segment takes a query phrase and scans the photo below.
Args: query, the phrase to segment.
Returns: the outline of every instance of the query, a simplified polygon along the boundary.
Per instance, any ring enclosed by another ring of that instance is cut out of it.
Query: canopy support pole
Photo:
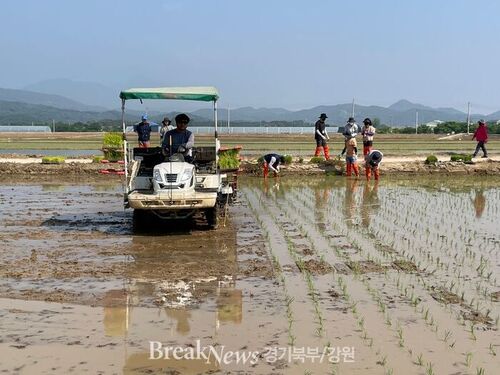
[[[125,112],[125,99],[122,99],[122,103],[121,107],[122,113],[121,117],[122,125],[122,129],[123,151],[124,162],[125,180],[125,203],[127,203],[127,199],[126,195],[127,195],[129,190],[128,177],[128,148],[126,136]]]
[[[218,131],[218,127],[217,108],[217,102],[218,101],[214,100],[213,104],[214,112],[214,116],[215,138],[215,142],[216,162],[216,167],[218,170],[218,156],[219,148]]]

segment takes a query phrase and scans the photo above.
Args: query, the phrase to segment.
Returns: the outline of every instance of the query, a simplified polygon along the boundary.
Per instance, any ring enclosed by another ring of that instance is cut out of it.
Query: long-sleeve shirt
[[[363,127],[361,133],[363,137],[363,141],[373,141],[373,137],[376,131],[376,129],[372,126],[371,125],[367,127]]]
[[[487,128],[486,125],[479,125],[479,126],[474,133],[473,138],[471,139],[475,139],[478,141],[487,142],[488,138]]]
[[[268,165],[270,169],[274,172],[279,173],[280,165],[279,167],[280,161],[280,155],[276,154],[268,154],[264,156],[264,160]]]
[[[371,168],[375,168],[379,166],[381,163],[383,156],[383,155],[380,151],[376,150],[372,150],[366,157],[366,166]]]
[[[135,127],[134,131],[137,132],[138,136],[138,140],[141,142],[146,142],[150,140],[151,128],[150,123],[148,122],[142,122],[138,124]]]
[[[162,144],[162,148],[167,151],[169,155],[171,155],[179,152],[179,148],[180,146],[184,147],[186,151],[182,153],[186,154],[191,155],[191,150],[194,146],[194,134],[188,130],[180,131],[174,129],[165,133]]]
[[[356,137],[358,133],[359,129],[357,124],[355,123],[347,123],[344,128],[344,130],[343,135],[347,138]]]

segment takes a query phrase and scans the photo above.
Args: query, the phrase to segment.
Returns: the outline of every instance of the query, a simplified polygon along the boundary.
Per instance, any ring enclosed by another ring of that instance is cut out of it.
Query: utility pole
[[[416,111],[415,126],[415,134],[418,134],[418,110]]]
[[[227,121],[228,133],[230,133],[230,107],[228,104],[228,114],[227,112],[228,116]]]
[[[352,106],[351,117],[353,117],[354,119],[355,107],[355,99],[353,98],[352,102]]]
[[[467,121],[467,133],[469,136],[470,132],[470,102],[468,102],[468,106]]]
[[[52,122],[53,124],[53,133],[55,133],[55,122],[54,118]]]

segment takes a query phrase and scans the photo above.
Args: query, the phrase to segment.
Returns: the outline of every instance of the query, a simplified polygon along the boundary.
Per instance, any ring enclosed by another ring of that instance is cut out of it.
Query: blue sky
[[[478,112],[488,113],[500,109],[500,24],[497,19],[500,12],[500,1],[447,0],[399,1],[391,0],[369,1],[310,1],[162,0],[54,1],[17,0],[2,2],[0,17],[0,87],[20,88],[38,81],[55,78],[99,82],[112,87],[184,85],[213,85],[218,87],[225,105],[301,109],[317,105],[350,102],[354,96],[359,104],[389,105],[401,98],[433,106],[452,106],[465,111],[468,100]]]

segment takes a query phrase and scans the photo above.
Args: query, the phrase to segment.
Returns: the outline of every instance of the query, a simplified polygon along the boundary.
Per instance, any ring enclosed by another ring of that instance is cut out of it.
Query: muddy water
[[[223,373],[346,373],[352,374],[423,373],[430,368],[437,373],[468,373],[482,368],[493,374],[499,360],[493,353],[500,350],[498,328],[500,277],[498,223],[500,219],[500,184],[497,179],[471,179],[385,180],[378,184],[334,178],[261,182],[260,178],[243,180],[239,203],[232,207],[224,227],[214,232],[197,223],[183,223],[180,228],[169,222],[145,232],[133,231],[131,213],[122,211],[121,183],[97,181],[5,181],[0,187],[0,350],[0,369],[10,373],[199,373],[219,371]],[[150,359],[151,341],[167,347],[196,348],[197,342],[220,352],[260,352],[253,363],[195,359]],[[336,357],[331,355],[337,347],[355,354]],[[279,359],[270,358],[270,348],[285,356]]]

